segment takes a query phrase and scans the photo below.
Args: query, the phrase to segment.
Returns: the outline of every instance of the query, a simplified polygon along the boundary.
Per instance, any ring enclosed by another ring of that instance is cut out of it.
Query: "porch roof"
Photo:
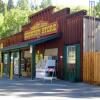
[[[61,34],[55,34],[53,35],[52,35],[45,37],[34,40],[27,41],[25,42],[21,42],[18,44],[13,45],[6,47],[5,47],[1,49],[0,50],[1,52],[5,52],[10,51],[19,50],[19,49],[27,47],[31,45],[32,46],[38,45],[38,44],[46,42],[57,38],[61,36]]]

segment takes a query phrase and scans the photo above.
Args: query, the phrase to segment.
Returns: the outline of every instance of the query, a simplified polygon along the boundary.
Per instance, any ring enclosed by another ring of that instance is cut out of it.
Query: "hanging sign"
[[[52,34],[57,33],[58,29],[58,23],[57,22],[49,23],[45,21],[41,21],[37,23],[32,26],[30,30],[29,30],[24,33],[24,40],[27,40],[35,38],[41,38],[39,37],[44,36]]]

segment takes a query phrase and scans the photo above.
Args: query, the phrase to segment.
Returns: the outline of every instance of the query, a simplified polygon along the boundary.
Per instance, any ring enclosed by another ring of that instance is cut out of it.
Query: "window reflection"
[[[71,64],[75,64],[76,62],[76,50],[75,46],[68,46],[67,49],[67,63]]]

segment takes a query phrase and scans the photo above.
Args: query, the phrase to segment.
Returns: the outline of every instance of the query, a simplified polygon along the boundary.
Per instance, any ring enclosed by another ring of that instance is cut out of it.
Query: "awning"
[[[29,45],[35,46],[35,45],[49,41],[57,38],[61,36],[61,34],[60,34],[56,33],[58,34],[52,35],[38,39],[35,40],[29,43]]]
[[[17,49],[28,47],[30,45],[28,43],[30,42],[21,42],[21,43],[13,45],[0,49],[0,51],[5,52],[15,50],[19,50]]]
[[[60,34],[54,34],[56,35],[52,35],[38,39],[24,42],[21,42],[18,44],[13,45],[0,49],[1,52],[4,52],[16,50],[27,47],[31,45],[34,46],[38,44],[52,40],[56,38],[60,37]]]

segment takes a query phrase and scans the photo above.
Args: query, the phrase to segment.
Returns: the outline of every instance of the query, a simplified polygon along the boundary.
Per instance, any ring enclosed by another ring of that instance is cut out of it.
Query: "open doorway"
[[[32,59],[31,61],[32,57],[32,56],[29,50],[25,51],[24,50],[21,54],[21,73],[23,77],[31,77],[31,63]]]
[[[58,48],[51,48],[49,49],[45,49],[44,54],[42,53],[38,50],[37,49],[36,56],[36,78],[44,78],[47,67],[50,69],[55,68],[56,68],[57,64],[58,54]],[[49,75],[53,74],[51,73],[53,72],[49,73]],[[52,63],[51,64],[51,62],[52,62]],[[53,62],[54,62],[54,63],[53,64]],[[49,71],[50,71],[50,70],[49,69]],[[56,75],[56,74],[55,73],[55,75]]]

